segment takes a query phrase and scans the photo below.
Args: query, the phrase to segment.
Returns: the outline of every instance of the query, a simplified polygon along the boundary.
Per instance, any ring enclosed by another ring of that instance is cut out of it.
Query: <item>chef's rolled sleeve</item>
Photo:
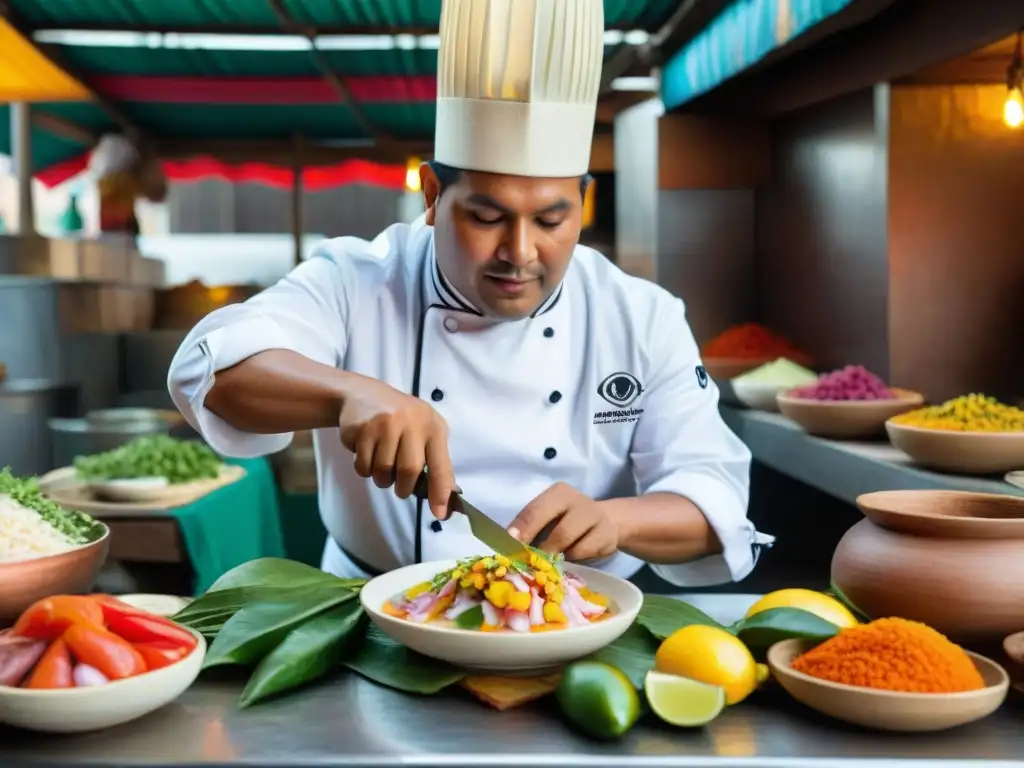
[[[650,327],[649,360],[650,380],[646,387],[631,453],[639,494],[674,493],[691,501],[702,513],[722,544],[722,552],[682,564],[652,564],[652,569],[662,578],[679,587],[705,586],[740,581],[752,571],[761,547],[771,545],[773,538],[757,532],[747,516],[751,455],[748,447],[727,427],[718,410],[719,390],[702,368],[698,347],[685,319],[685,310],[680,299],[667,299]]]
[[[333,258],[314,258],[305,262],[276,284],[244,303],[227,306],[213,312],[197,324],[181,344],[169,368],[168,387],[173,402],[191,426],[196,429],[213,449],[225,456],[248,458],[270,454],[287,448],[294,434],[255,434],[236,429],[205,407],[205,399],[215,383],[217,372],[229,368],[258,353],[275,349],[289,350],[326,365],[337,366],[344,354],[347,287],[344,272]]]

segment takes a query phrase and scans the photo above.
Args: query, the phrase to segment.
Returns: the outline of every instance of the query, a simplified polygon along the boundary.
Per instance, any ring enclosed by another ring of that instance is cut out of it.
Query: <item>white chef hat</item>
[[[604,49],[604,0],[444,0],[441,12],[435,152],[436,161],[460,169],[533,177],[566,177],[584,175],[589,168]]]

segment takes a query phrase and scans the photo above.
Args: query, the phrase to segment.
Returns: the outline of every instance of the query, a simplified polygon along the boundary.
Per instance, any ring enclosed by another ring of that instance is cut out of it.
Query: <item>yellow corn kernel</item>
[[[507,573],[507,566],[501,565],[492,572],[494,576],[499,579],[503,578]]]
[[[461,579],[464,575],[464,571],[461,569],[455,569],[452,574],[452,578],[457,579]]]
[[[460,580],[460,586],[465,589],[473,587],[475,583],[473,578],[475,574],[470,574]]]
[[[539,587],[544,587],[547,582],[548,582],[548,578],[547,574],[538,571],[538,572],[534,574],[534,578]]]
[[[430,590],[431,586],[431,583],[426,581],[415,585],[406,591],[405,596],[409,599],[413,599],[422,594]]]
[[[557,590],[557,586],[553,581],[548,581],[544,586],[544,593],[549,596],[553,594]]]
[[[502,555],[498,555],[494,558],[499,565],[500,566],[507,568],[511,565],[510,559],[506,556]]]
[[[509,605],[510,598],[513,596],[514,588],[512,584],[502,581],[491,582],[485,592],[486,599],[499,608],[504,608]]]
[[[529,609],[532,597],[531,593],[527,592],[515,592],[508,598],[508,606],[514,610],[524,612],[528,611]]]
[[[564,591],[560,588],[556,588],[549,596],[550,600],[556,603],[560,604],[564,599]]]
[[[471,569],[474,573],[482,573],[486,568],[484,560],[479,560],[474,563]]]
[[[486,583],[486,579],[482,573],[473,573],[472,576],[472,583],[475,588],[479,590],[484,590]]]
[[[549,601],[545,602],[543,610],[545,621],[549,623],[567,623],[567,618],[559,605]]]

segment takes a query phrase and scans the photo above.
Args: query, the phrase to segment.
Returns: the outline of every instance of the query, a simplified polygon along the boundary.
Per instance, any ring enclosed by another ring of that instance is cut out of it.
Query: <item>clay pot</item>
[[[892,491],[861,495],[856,502],[867,517],[847,531],[834,553],[831,570],[832,581],[853,604],[872,618],[894,616],[923,622],[961,643],[999,641],[1024,626],[1024,498],[1005,495],[946,491]]]

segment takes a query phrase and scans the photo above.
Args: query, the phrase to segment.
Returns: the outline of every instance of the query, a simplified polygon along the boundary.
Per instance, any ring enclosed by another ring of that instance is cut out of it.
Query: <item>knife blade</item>
[[[460,493],[453,491],[448,500],[448,513],[460,512],[468,518],[473,535],[498,554],[509,556],[521,553],[525,549],[524,545],[508,533],[506,529],[465,499]],[[427,496],[428,480],[425,471],[419,477],[415,490],[416,497],[424,500]]]

